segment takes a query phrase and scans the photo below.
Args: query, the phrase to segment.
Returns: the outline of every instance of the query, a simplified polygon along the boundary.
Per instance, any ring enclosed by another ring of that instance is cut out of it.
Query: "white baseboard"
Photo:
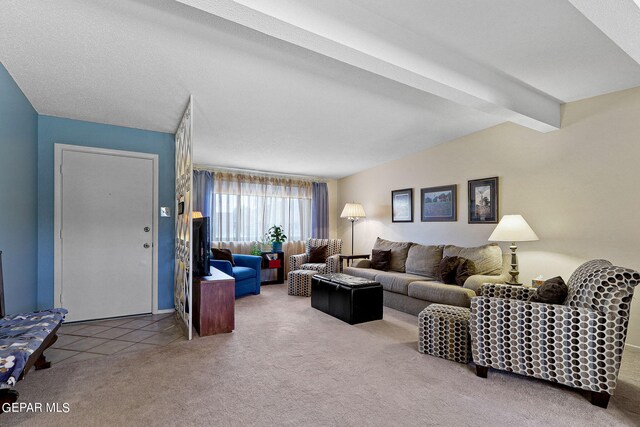
[[[160,309],[153,312],[153,314],[163,314],[172,313],[176,310],[173,308],[169,309]]]
[[[633,352],[637,352],[640,353],[640,346],[633,345],[629,344],[625,344],[625,350]]]

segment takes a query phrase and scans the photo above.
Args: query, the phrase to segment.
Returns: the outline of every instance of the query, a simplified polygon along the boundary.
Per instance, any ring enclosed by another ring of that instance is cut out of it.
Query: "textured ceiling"
[[[586,17],[569,2],[553,0],[417,1],[388,2],[383,0],[215,1],[124,0],[113,2],[59,0],[55,1],[0,1],[0,59],[40,114],[44,114],[173,133],[190,93],[195,97],[195,163],[338,178],[508,120],[546,132],[558,126],[560,103],[640,85],[640,65],[597,26],[597,17]]]

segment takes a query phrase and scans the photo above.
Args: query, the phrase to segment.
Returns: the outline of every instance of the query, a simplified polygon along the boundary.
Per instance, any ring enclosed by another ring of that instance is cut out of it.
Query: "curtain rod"
[[[268,176],[284,178],[292,178],[303,179],[316,182],[321,182],[326,183],[329,179],[314,176],[300,175],[281,173],[270,172],[246,169],[234,168],[220,167],[196,164],[192,165],[194,170],[203,170],[215,172],[223,172],[244,173],[248,174]]]

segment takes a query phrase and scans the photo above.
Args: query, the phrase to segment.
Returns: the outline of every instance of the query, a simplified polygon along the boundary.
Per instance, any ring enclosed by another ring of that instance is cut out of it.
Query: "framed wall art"
[[[413,189],[404,189],[400,190],[396,190],[392,191],[392,222],[413,222]]]
[[[498,223],[498,177],[493,177],[489,178],[479,179],[468,181],[468,221],[470,224],[491,223]]]
[[[437,187],[425,188],[421,188],[421,222],[428,222],[457,221],[457,184]]]

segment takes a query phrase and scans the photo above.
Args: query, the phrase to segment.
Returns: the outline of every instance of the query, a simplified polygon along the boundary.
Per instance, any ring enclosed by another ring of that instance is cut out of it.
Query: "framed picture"
[[[498,223],[498,177],[487,178],[468,181],[468,221],[470,224],[489,223]]]
[[[437,187],[425,188],[421,188],[421,222],[457,221],[457,184]]]
[[[413,189],[403,189],[401,190],[395,190],[391,192],[392,196],[392,222],[413,222]]]

